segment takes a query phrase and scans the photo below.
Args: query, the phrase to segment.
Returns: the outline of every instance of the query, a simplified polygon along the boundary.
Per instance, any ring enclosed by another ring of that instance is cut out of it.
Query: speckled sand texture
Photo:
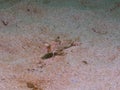
[[[29,7],[27,3],[20,3],[10,8],[0,10],[0,20],[2,19],[9,24],[5,25],[0,21],[0,90],[120,90],[120,22],[115,20],[110,17],[110,13],[104,14],[105,12],[101,10],[82,10],[73,8],[65,7],[46,7],[38,6],[34,4],[29,5]],[[57,48],[53,46],[56,44],[54,40],[59,36],[63,46],[67,45],[70,40],[74,41],[77,45],[64,50],[65,55],[57,56],[44,60],[40,58],[47,52],[46,48],[44,44],[47,42],[51,45],[53,50]]]

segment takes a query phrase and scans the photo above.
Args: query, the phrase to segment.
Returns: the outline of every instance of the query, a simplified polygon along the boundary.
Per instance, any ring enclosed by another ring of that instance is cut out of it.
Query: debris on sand
[[[56,54],[54,54],[51,52],[52,53],[48,53],[41,57],[43,59],[47,59],[52,57]]]
[[[73,41],[65,45],[61,45],[61,43],[56,49],[56,50],[49,52],[48,52],[40,58],[44,59],[47,59],[53,57],[57,55],[61,55],[59,56],[64,55],[65,55],[64,50],[76,45],[74,43]]]
[[[8,21],[2,20],[1,21],[5,27],[6,26],[8,25]]]
[[[81,61],[85,64],[88,64],[88,62],[86,61]]]
[[[41,57],[43,59],[47,59],[53,57],[57,55],[64,55],[64,52],[60,51],[55,51],[57,52],[52,52],[48,53]]]
[[[28,88],[32,88],[32,90],[38,90],[38,89],[33,83],[29,82],[27,82],[27,86]]]

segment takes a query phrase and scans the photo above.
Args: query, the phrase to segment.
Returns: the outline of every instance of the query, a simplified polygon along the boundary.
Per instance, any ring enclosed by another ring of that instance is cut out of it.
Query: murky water
[[[58,8],[58,7],[62,8],[60,7],[75,8],[81,10],[93,10],[100,11],[98,10],[102,11],[101,10],[104,12],[100,13],[100,15],[103,14],[103,15],[107,13],[111,16],[111,18],[117,19],[117,21],[120,17],[120,1],[118,0],[0,0],[0,9],[4,9],[12,6],[18,3],[23,2],[27,2],[28,4],[29,5],[34,3],[41,6],[54,7]]]

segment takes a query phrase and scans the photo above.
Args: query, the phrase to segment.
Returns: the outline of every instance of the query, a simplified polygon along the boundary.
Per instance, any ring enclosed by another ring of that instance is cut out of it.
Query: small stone
[[[88,62],[86,61],[81,61],[85,64],[88,64]]]
[[[27,82],[27,87],[30,88],[35,88],[34,84],[30,82]]]

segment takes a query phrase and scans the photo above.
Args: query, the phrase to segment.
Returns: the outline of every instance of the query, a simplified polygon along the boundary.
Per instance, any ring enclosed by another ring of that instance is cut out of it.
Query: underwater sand
[[[0,11],[0,71],[0,90],[120,90],[120,23],[118,19],[113,19],[115,18],[111,16],[116,12],[109,12],[109,9],[103,10],[102,9],[96,10],[83,10],[78,8],[64,7],[54,7],[56,6],[50,7],[53,5],[47,6],[39,6],[34,3],[29,5],[27,2],[22,2],[15,5],[10,8],[2,9]],[[77,44],[71,47],[64,50],[65,55],[58,55],[54,57],[43,60],[41,57],[48,52],[44,44],[47,42],[52,46],[52,51],[58,48],[55,46],[55,39],[59,36],[62,43],[61,46],[68,45],[68,41],[73,41]],[[43,3],[49,3],[49,0],[48,1]]]

